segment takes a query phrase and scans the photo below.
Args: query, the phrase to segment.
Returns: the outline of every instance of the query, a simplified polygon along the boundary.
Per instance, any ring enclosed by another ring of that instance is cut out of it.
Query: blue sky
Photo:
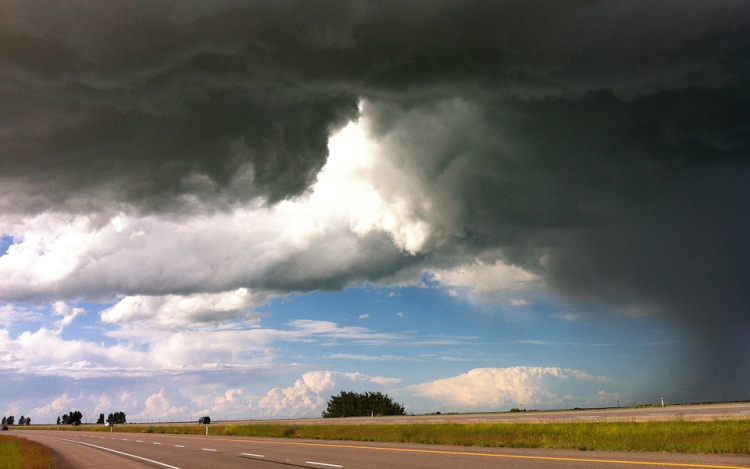
[[[131,2],[76,2],[36,7],[23,0],[2,0],[4,51],[0,56],[0,287],[0,413],[47,423],[74,409],[93,421],[100,413],[125,412],[131,421],[319,416],[328,398],[343,390],[386,392],[414,413],[573,408],[750,398],[750,287],[750,159],[750,56],[750,6],[734,1],[646,4],[462,0],[434,2],[429,12],[412,2],[369,1]]]

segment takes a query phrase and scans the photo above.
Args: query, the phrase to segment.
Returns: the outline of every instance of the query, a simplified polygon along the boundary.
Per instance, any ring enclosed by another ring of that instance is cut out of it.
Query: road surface
[[[260,438],[84,432],[40,431],[12,431],[13,434],[37,441],[53,449],[64,461],[60,469],[106,468],[111,469],[219,469],[265,469],[302,468],[319,469],[342,468],[377,469],[389,468],[398,469],[430,468],[435,469],[452,469],[468,467],[472,469],[547,469],[586,468],[596,469],[661,468],[750,469],[750,456],[730,456],[645,453],[585,452],[548,450],[532,450],[421,445],[341,442]]]

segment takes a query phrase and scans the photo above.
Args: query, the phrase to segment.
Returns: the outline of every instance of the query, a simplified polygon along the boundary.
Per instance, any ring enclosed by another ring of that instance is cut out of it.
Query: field
[[[5,435],[0,435],[0,469],[54,469],[55,465],[51,456],[48,451],[43,445],[21,438]]]
[[[286,424],[210,425],[209,430],[210,435],[230,436],[273,437],[336,440],[392,442],[498,447],[618,451],[646,451],[715,454],[750,454],[750,419],[735,420],[693,421],[678,420],[638,422],[511,423],[471,423],[368,425],[290,425]],[[176,434],[205,434],[205,425],[170,425],[123,425],[114,427],[113,432],[130,432]],[[110,431],[110,428],[99,426],[63,427],[73,431]]]

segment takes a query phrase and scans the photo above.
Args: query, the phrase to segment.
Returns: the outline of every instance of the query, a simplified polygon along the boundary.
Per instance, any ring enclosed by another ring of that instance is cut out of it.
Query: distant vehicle
[[[205,417],[201,417],[198,421],[198,424],[210,424],[211,422],[211,420],[209,416],[203,416]]]
[[[6,425],[2,425],[2,431],[8,431],[8,426]]]
[[[107,421],[106,423],[105,421],[105,426],[108,427],[113,426],[112,422]]]

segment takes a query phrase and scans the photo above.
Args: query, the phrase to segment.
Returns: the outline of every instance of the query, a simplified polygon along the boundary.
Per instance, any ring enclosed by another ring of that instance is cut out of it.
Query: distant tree
[[[115,412],[114,414],[110,414],[111,420],[112,423],[123,424],[127,423],[126,422],[126,414],[123,412]]]
[[[11,415],[12,416],[8,416],[6,422],[7,425],[14,425],[15,421],[15,417]]]
[[[25,425],[30,425],[31,421],[31,418],[27,416],[26,418],[26,422]]]
[[[18,425],[24,425],[26,424],[26,420],[24,415],[22,415],[19,419]]]
[[[6,425],[7,423],[7,418],[4,416],[2,419],[2,425]]]
[[[389,397],[379,392],[374,393],[370,392],[360,393],[342,391],[338,396],[333,396],[328,402],[327,409],[321,414],[325,418],[361,416],[379,415],[377,416],[398,415],[405,415],[405,410],[404,406],[395,402]]]
[[[102,414],[101,412],[99,418],[96,423],[99,424],[104,424],[105,420],[103,412]]]
[[[66,423],[72,425],[75,424],[81,425],[82,421],[82,413],[79,411],[71,411],[68,416],[67,421],[68,422],[65,421],[65,417],[63,417],[63,423],[66,424]]]
[[[57,425],[60,425],[61,423],[61,419],[58,415],[57,421]]]

